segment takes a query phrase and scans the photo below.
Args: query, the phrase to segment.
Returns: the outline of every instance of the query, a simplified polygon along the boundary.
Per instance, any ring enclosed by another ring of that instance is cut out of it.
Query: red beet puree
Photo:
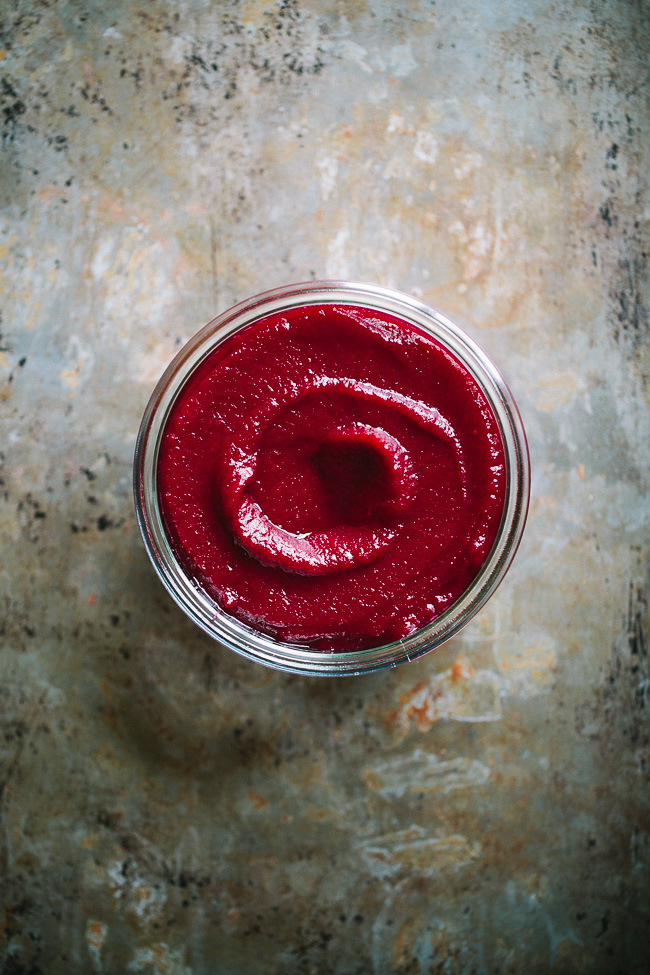
[[[158,472],[161,505],[167,534],[182,565],[229,615],[281,640],[325,650],[344,651],[373,647],[409,635],[439,615],[464,592],[487,557],[496,535],[504,506],[505,476],[504,451],[496,420],[482,392],[467,371],[443,346],[399,318],[358,306],[312,305],[265,317],[220,344],[182,388],[163,432]]]

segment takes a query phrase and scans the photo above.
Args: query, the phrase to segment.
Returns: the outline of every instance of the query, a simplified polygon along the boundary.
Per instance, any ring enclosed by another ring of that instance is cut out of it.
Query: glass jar
[[[435,649],[465,626],[487,602],[507,572],[521,539],[528,509],[530,473],[525,431],[513,397],[491,360],[463,330],[441,314],[411,296],[372,285],[337,281],[292,284],[251,298],[230,309],[205,326],[177,354],[157,384],[143,417],[137,440],[134,464],[134,489],[137,518],[147,552],[163,584],[184,612],[203,630],[222,645],[260,663],[281,670],[315,676],[358,675],[413,660]],[[285,643],[252,628],[225,612],[179,562],[163,524],[158,487],[158,457],[167,419],[181,389],[214,349],[237,331],[269,315],[309,305],[342,304],[386,312],[428,334],[457,358],[481,389],[497,421],[505,453],[506,471],[505,502],[499,530],[486,560],[464,593],[437,618],[405,638],[369,649],[347,652],[314,650],[304,645]]]

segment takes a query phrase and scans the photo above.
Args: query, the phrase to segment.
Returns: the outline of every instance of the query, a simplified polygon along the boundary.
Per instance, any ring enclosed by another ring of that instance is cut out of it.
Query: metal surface
[[[648,424],[648,7],[636,2],[573,3],[281,2],[28,3],[4,5],[0,65],[3,126],[1,279],[0,712],[0,968],[15,975],[140,972],[158,975],[317,973],[646,973],[650,967],[649,866],[650,675],[647,654]],[[133,444],[142,412],[157,379],[181,343],[214,315],[256,291],[311,277],[366,280],[407,291],[460,320],[505,373],[523,414],[532,447],[533,497],[526,535],[509,575],[486,610],[436,654],[393,671],[342,680],[286,677],[221,650],[182,615],[158,583],[137,533],[130,491]]]

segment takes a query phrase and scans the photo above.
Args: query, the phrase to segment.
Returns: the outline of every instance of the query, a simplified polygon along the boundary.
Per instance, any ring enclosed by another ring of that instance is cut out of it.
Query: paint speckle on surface
[[[411,827],[397,832],[369,838],[362,843],[363,856],[370,862],[372,872],[381,877],[393,875],[408,870],[412,875],[433,873],[446,867],[458,868],[481,856],[480,844],[471,842],[463,836],[455,834],[444,834],[430,835],[420,827]]]
[[[514,0],[468,5],[290,0],[179,4],[126,0],[117,14],[104,4],[23,2],[0,11],[0,741],[0,970],[15,975],[141,972],[145,975],[350,975],[646,973],[650,970],[648,887],[650,868],[650,666],[648,657],[650,438],[648,10],[619,0],[556,6]],[[168,362],[199,327],[241,299],[279,284],[328,276],[371,281],[413,293],[465,325],[503,372],[522,410],[533,459],[533,494],[528,527],[512,569],[482,613],[436,653],[393,671],[343,680],[306,681],[252,665],[207,640],[163,592],[137,535],[130,491],[134,440],[146,401]]]
[[[338,171],[338,160],[334,157],[326,157],[318,161],[318,165],[321,175],[321,192],[323,201],[327,202],[336,184],[336,180]]]
[[[438,154],[438,146],[437,141],[431,132],[424,130],[419,130],[416,134],[415,144],[413,152],[416,159],[422,162],[429,163],[434,163]]]
[[[416,684],[413,688],[401,694],[398,708],[388,712],[386,719],[387,726],[401,738],[407,734],[412,722],[419,732],[429,731],[435,723],[444,719],[466,722],[498,721],[502,715],[500,695],[503,686],[499,676],[491,670],[474,670],[467,659],[460,659],[448,670],[436,674],[427,681]]]
[[[375,764],[364,771],[364,779],[369,788],[385,797],[403,797],[407,792],[416,793],[439,793],[445,795],[456,790],[484,784],[490,776],[489,766],[477,760],[458,758],[443,760],[432,754],[416,749],[409,755],[400,756]]]
[[[183,960],[184,952],[171,950],[165,942],[160,942],[148,947],[136,949],[133,959],[128,963],[127,970],[131,972],[150,972],[154,975],[193,975],[192,969],[185,964]]]
[[[108,926],[104,923],[100,921],[89,919],[86,926],[86,940],[88,948],[88,953],[90,957],[92,966],[96,972],[102,972],[101,959],[101,950],[108,932]]]

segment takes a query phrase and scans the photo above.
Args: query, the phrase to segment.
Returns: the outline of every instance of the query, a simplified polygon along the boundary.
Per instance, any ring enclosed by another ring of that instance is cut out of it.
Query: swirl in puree
[[[400,318],[358,305],[307,305],[265,317],[231,336],[213,351],[182,387],[165,426],[158,461],[158,481],[165,531],[182,566],[226,613],[275,639],[328,651],[350,651],[375,647],[407,636],[437,617],[466,590],[489,554],[501,521],[506,483],[504,450],[497,422],[482,392],[465,367],[439,343]]]

